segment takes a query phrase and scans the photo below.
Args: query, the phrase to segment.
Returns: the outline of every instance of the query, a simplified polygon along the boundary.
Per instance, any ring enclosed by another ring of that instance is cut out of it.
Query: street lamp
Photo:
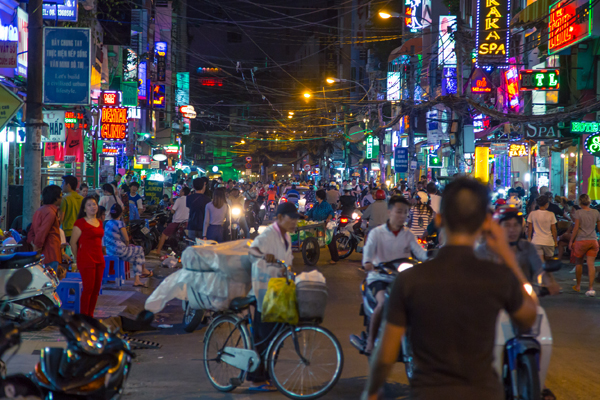
[[[303,96],[308,99],[309,98],[311,97],[311,93],[307,92],[305,92],[304,91]]]
[[[379,16],[384,19],[394,18],[398,18],[405,17],[400,14],[396,12],[382,10],[382,11],[379,12]]]
[[[329,77],[327,79],[326,77],[326,82],[330,84],[344,82],[348,82],[357,84],[359,86],[367,93],[369,92],[362,84],[357,81],[353,80],[344,79]]]

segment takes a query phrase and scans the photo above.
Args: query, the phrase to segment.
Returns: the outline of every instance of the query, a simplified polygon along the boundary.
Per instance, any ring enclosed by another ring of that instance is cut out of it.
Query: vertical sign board
[[[592,32],[593,11],[592,0],[561,0],[556,2],[549,7],[549,12],[548,33],[549,37],[548,46],[548,55],[554,54],[591,36]]]
[[[128,82],[121,82],[122,96],[122,105],[132,107],[136,107],[138,104],[138,83],[134,81]]]
[[[431,0],[405,0],[405,26],[414,34],[431,25]]]
[[[50,110],[48,111],[43,111],[43,119],[44,123],[48,124],[48,136],[46,137],[42,136],[42,142],[65,142],[66,138],[65,115],[65,110]]]
[[[43,103],[58,105],[86,105],[90,104],[91,82],[91,28],[77,28],[43,27]]]
[[[157,69],[157,81],[166,81],[166,57],[168,49],[168,42],[155,42],[155,48],[154,46],[155,54],[155,58]]]
[[[439,28],[438,51],[438,65],[455,66],[456,62],[455,43],[454,32],[456,32],[457,22],[457,17],[449,15],[450,16],[440,16]]]
[[[189,72],[180,72],[176,74],[177,79],[176,100],[176,106],[184,106],[189,104]]]
[[[16,71],[17,75],[24,77],[28,76],[27,75],[28,59],[28,14],[22,8],[17,8],[17,16],[18,32],[19,36],[18,41],[17,69]]]
[[[78,0],[64,0],[64,4],[54,4],[44,3],[42,11],[43,19],[50,20],[58,21],[62,21],[77,22],[78,16]]]
[[[394,167],[396,173],[404,173],[408,172],[408,148],[396,147],[394,155]]]
[[[138,99],[143,100],[147,99],[147,61],[141,61],[138,67]]]
[[[482,67],[508,63],[510,36],[510,31],[509,27],[510,21],[509,15],[510,5],[510,0],[477,0],[476,47],[476,67]]]

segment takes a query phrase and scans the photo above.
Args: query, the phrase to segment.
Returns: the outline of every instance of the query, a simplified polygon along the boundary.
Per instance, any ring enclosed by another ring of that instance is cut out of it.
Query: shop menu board
[[[163,182],[158,181],[154,181],[146,180],[144,188],[144,195],[145,199],[148,204],[154,204],[158,205],[163,195]]]

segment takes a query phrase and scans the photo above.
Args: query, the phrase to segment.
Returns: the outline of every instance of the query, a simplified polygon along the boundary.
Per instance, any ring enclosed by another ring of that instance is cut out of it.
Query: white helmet
[[[427,193],[423,191],[418,191],[415,196],[417,200],[424,204],[427,204],[429,200],[429,197]]]
[[[344,188],[345,191],[352,191],[354,188],[351,186],[353,185],[347,184]]]

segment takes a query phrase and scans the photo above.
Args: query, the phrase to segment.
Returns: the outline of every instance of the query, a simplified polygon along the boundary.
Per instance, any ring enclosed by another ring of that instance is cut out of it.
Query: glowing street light
[[[293,111],[289,111],[289,115],[294,115],[294,112]]]
[[[382,19],[397,18],[405,17],[400,14],[396,12],[386,11],[383,10],[379,12],[379,15]]]
[[[293,115],[288,115],[289,120],[290,119],[293,118]]]
[[[245,144],[245,140],[242,139],[240,143],[243,144]]]
[[[308,99],[309,98],[311,97],[311,93],[307,92],[305,92],[304,91],[303,96]]]
[[[339,79],[335,78],[327,78],[326,81],[328,83],[333,84],[331,83],[339,82]]]

